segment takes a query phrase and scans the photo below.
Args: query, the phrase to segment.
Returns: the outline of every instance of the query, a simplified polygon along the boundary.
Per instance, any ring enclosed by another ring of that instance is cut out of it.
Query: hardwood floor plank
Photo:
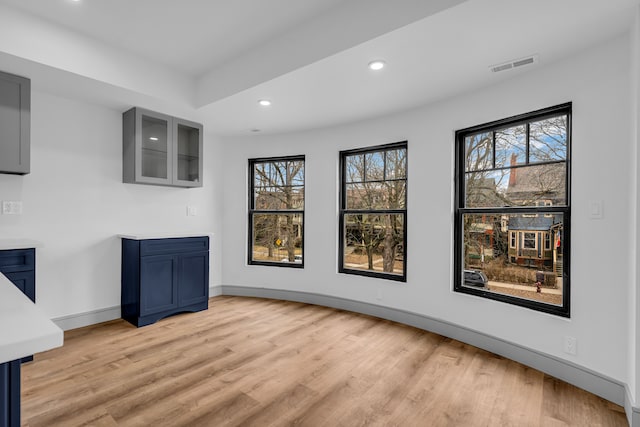
[[[508,426],[535,426],[542,425],[540,409],[543,405],[543,388],[544,374],[539,371],[532,369],[512,361],[507,361],[503,378],[495,404],[491,411],[491,420],[495,425]]]
[[[300,384],[294,384],[292,388],[281,391],[274,396],[268,403],[257,410],[252,411],[246,418],[242,419],[238,425],[247,426],[263,427],[270,426],[295,425],[294,420],[301,409],[306,407],[312,403],[317,397],[317,393],[305,386]]]
[[[210,299],[210,310],[173,316],[141,329],[119,320],[66,332],[64,347],[36,355],[35,361],[22,367],[23,426],[291,426],[555,426],[627,426],[625,415],[620,407],[528,367],[465,344],[404,325],[359,314],[329,308],[284,301],[237,297],[217,297]]]

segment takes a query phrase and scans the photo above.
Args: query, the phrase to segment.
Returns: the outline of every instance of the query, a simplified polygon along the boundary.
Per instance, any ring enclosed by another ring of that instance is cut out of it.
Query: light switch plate
[[[604,215],[604,205],[602,200],[591,200],[589,203],[589,218],[592,219],[603,219]]]
[[[187,206],[187,216],[196,216],[197,214],[197,208],[194,206]]]

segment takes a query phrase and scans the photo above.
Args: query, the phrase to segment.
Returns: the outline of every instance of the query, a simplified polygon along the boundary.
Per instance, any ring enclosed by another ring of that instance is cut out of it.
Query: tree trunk
[[[394,266],[394,261],[396,249],[396,244],[395,239],[393,233],[393,229],[391,225],[391,219],[388,214],[385,218],[385,234],[384,239],[383,262],[383,272],[393,272]]]
[[[287,240],[286,245],[288,257],[289,262],[295,262],[295,245],[294,226],[293,221],[294,219],[292,215],[287,215],[286,227],[287,233]]]
[[[269,259],[272,259],[274,255],[275,243],[276,237],[277,239],[278,216],[274,215],[270,220],[270,224],[268,236],[268,255]]]

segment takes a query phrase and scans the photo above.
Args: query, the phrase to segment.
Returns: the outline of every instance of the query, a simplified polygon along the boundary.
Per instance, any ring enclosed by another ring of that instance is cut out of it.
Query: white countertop
[[[57,326],[26,296],[1,273],[0,274],[0,363],[12,361],[36,353],[62,346],[63,342],[63,331]]]
[[[159,232],[157,233],[152,233],[130,234],[119,234],[118,237],[127,239],[138,240],[154,239],[171,238],[198,237],[206,236],[212,238],[214,233],[202,232]]]
[[[42,243],[38,241],[29,239],[17,238],[0,238],[0,250],[25,249],[42,247]]]

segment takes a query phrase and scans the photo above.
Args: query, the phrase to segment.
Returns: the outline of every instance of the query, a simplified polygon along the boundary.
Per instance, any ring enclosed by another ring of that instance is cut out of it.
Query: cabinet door
[[[208,300],[209,292],[209,251],[205,251],[186,254],[179,256],[179,306],[182,307],[206,301]]]
[[[181,119],[173,118],[173,125],[175,164],[173,172],[173,181],[174,185],[189,187],[202,187],[203,151],[203,126],[200,124]]]
[[[135,167],[136,181],[141,183],[170,185],[173,178],[173,165],[174,151],[172,121],[172,117],[142,109],[136,108],[136,126],[137,131],[135,135],[136,140],[135,147]]]
[[[177,263],[177,257],[170,255],[151,256],[141,257],[140,266],[140,316],[142,316],[173,309],[178,307],[177,282],[178,278]]]
[[[20,361],[17,360],[0,364],[0,426],[15,427],[20,427],[20,394],[21,390],[20,377]]]
[[[27,272],[5,273],[5,276],[28,297],[35,303],[35,275],[33,271]]]
[[[0,172],[18,174],[26,174],[30,172],[30,80],[22,77],[0,72]]]

